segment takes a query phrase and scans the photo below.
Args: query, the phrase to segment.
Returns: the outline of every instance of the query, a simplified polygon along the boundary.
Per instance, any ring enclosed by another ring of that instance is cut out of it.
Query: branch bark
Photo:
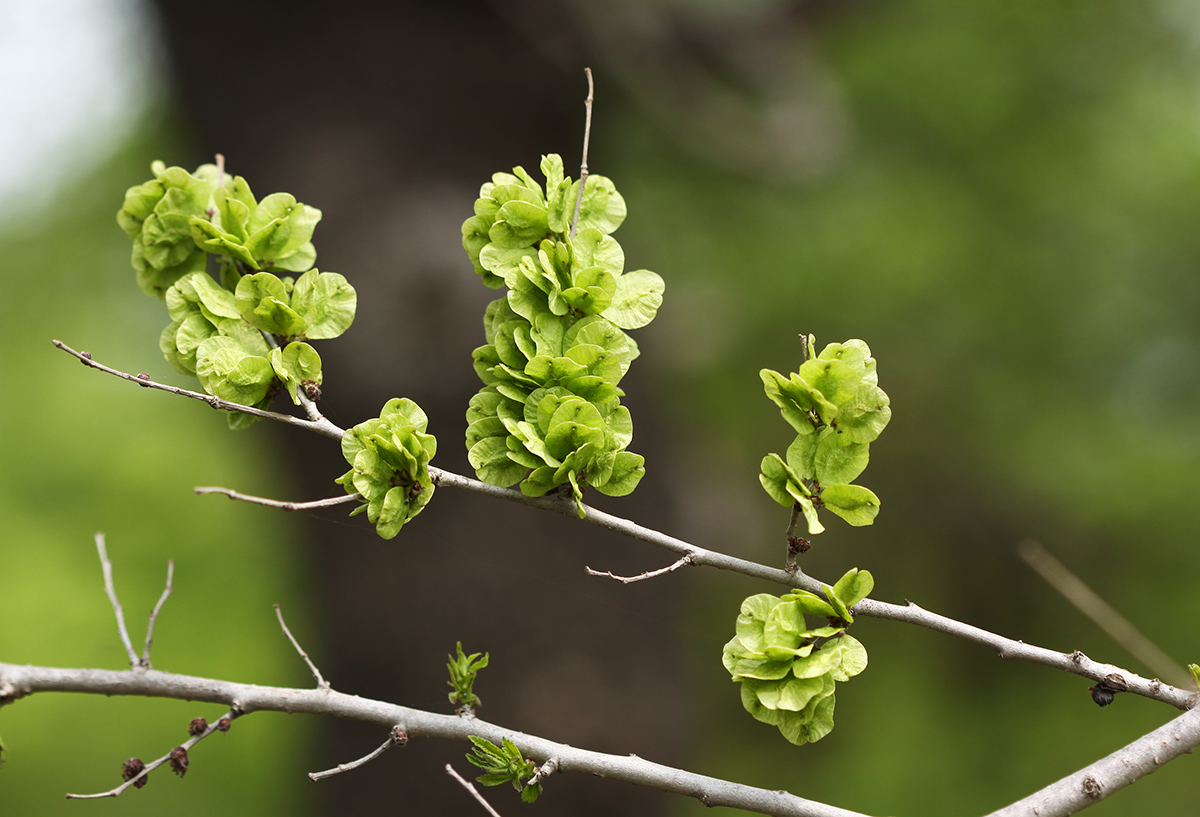
[[[224,704],[240,715],[261,711],[325,715],[376,724],[390,730],[398,726],[410,737],[434,737],[465,741],[473,734],[499,744],[507,737],[528,757],[541,764],[557,757],[557,772],[585,773],[697,798],[706,805],[733,807],[781,817],[865,817],[858,813],[798,797],[789,793],[746,786],[666,766],[634,756],[619,756],[576,748],[512,730],[474,718],[428,712],[324,689],[297,689],[260,686],[149,670],[121,671],[24,666],[0,663],[0,706],[37,692],[66,692],[166,698]]]

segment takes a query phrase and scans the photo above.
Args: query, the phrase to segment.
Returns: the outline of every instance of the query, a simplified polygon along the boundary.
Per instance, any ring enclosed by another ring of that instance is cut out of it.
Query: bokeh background
[[[590,169],[614,178],[631,211],[618,235],[632,267],[655,269],[668,283],[660,318],[636,335],[643,352],[624,384],[649,473],[635,496],[596,504],[710,548],[778,565],[788,516],[756,484],[762,454],[784,450],[792,435],[761,391],[759,368],[794,369],[802,331],[824,343],[859,336],[874,349],[895,416],[862,480],[884,500],[876,526],[852,530],[834,519],[804,561],[806,571],[829,581],[853,565],[873,570],[879,599],[912,601],[1009,636],[1154,673],[1124,654],[1017,559],[1018,541],[1038,538],[1181,663],[1200,659],[1196,641],[1200,456],[1200,9],[1182,0],[820,0],[654,0],[316,4],[8,0],[0,3],[0,306],[0,542],[0,661],[119,668],[124,662],[91,538],[103,529],[136,642],[174,557],[177,588],[158,624],[153,660],[159,669],[267,684],[312,684],[273,618],[273,602],[337,689],[447,712],[443,666],[456,641],[492,657],[478,685],[485,719],[577,745],[640,756],[877,815],[985,814],[1106,754],[1174,716],[1160,704],[1128,696],[1098,710],[1081,678],[1000,660],[985,649],[888,621],[856,622],[872,665],[839,691],[835,732],[800,749],[746,715],[718,660],[743,596],[776,589],[743,578],[688,570],[629,587],[584,576],[584,565],[629,574],[670,563],[671,556],[571,522],[446,491],[393,542],[337,511],[296,516],[190,493],[204,483],[297,500],[333,495],[344,465],[335,445],[262,424],[235,434],[208,408],[87,371],[49,344],[56,337],[116,367],[180,383],[156,349],[164,310],[137,291],[115,214],[125,189],[148,178],[151,159],[193,167],[220,151],[260,196],[283,189],[325,212],[316,236],[320,268],[346,274],[361,296],[356,327],[326,347],[326,412],[343,427],[374,415],[390,396],[411,396],[429,411],[441,467],[466,474],[462,411],[477,386],[469,361],[488,299],[460,248],[459,226],[489,174],[557,152],[578,163],[587,64],[597,77]],[[417,740],[358,771],[315,784],[303,775],[366,754],[386,736],[362,725],[259,713],[199,746],[184,781],[164,773],[115,801],[68,803],[61,795],[110,788],[127,756],[158,757],[182,739],[188,719],[220,710],[177,702],[40,694],[0,711],[8,761],[0,772],[0,810],[7,814],[239,814],[480,813],[441,767],[470,771],[461,745]],[[699,815],[701,804],[599,780],[562,775],[535,808],[567,814]],[[1188,757],[1094,807],[1092,815],[1194,815],[1197,783]],[[488,794],[504,814],[527,808],[500,788]]]

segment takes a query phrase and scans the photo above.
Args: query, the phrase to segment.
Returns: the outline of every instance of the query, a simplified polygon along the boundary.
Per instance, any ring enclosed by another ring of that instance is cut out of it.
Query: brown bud
[[[228,732],[231,724],[229,717],[223,717],[219,719],[216,725],[217,730],[223,733]]]
[[[319,385],[316,381],[310,380],[301,381],[301,386],[305,394],[310,400],[315,401],[319,400],[321,396],[321,390]]]
[[[194,718],[189,724],[188,731],[189,736],[195,737],[201,735],[207,730],[208,726],[206,719],[202,717]]]
[[[171,752],[169,756],[169,763],[172,770],[182,778],[188,769],[189,762],[187,750],[181,746],[177,746]]]
[[[391,740],[394,744],[402,746],[407,744],[408,740],[408,735],[401,727],[397,726],[391,730],[390,736]]]
[[[128,781],[136,777],[145,770],[145,765],[141,759],[137,758],[130,758],[122,764],[122,780]],[[134,783],[134,788],[141,788],[148,782],[148,776],[143,776]]]

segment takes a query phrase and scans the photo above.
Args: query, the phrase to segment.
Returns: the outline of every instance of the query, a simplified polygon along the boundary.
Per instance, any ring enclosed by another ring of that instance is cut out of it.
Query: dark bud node
[[[145,770],[145,765],[141,759],[137,758],[130,758],[123,763],[122,768],[122,779],[126,782],[136,777]],[[143,776],[134,783],[135,788],[141,788],[148,782],[148,776]]]
[[[301,383],[302,389],[307,397],[314,402],[319,400],[321,396],[321,391],[320,386],[314,381],[310,380],[306,380]]]
[[[1123,677],[1114,673],[1108,675],[1093,687],[1089,688],[1094,702],[1099,706],[1103,707],[1112,703],[1116,693],[1127,691],[1127,685]]]
[[[196,737],[202,734],[207,730],[208,726],[206,719],[202,717],[194,718],[189,724],[188,729],[189,736]]]
[[[788,555],[793,556],[805,553],[811,548],[811,543],[805,538],[793,536],[789,536],[787,540],[788,544]]]
[[[169,764],[172,770],[182,778],[188,769],[189,762],[187,750],[181,746],[177,746],[171,752],[169,756]]]
[[[142,381],[150,381],[150,376],[146,373],[139,373],[136,377],[137,380]],[[149,387],[147,383],[144,382],[139,384],[143,387]]]
[[[409,738],[406,732],[398,726],[391,729],[390,738],[394,744],[402,746],[407,744]]]
[[[229,717],[221,717],[216,725],[216,729],[221,732],[224,733],[228,732],[231,724]]]

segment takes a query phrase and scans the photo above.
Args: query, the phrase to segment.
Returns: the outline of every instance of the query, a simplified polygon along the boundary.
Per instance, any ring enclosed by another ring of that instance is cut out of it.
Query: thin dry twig
[[[594,89],[593,77],[590,67],[585,67],[585,71],[588,83],[588,95],[585,101],[585,123],[579,185],[570,234],[574,238],[579,218],[584,189],[588,176],[588,158]]]
[[[335,768],[319,772],[309,773],[308,776],[311,780],[316,781],[352,770],[372,761],[393,746],[406,744],[408,739],[405,730],[397,724],[392,730],[387,740],[376,749],[364,757],[346,764],[340,764]]]
[[[163,606],[172,592],[174,561],[172,558],[168,563],[167,578],[164,590],[150,615],[147,628],[143,654],[140,665],[148,669],[151,668],[150,654],[153,638],[153,632],[157,618]]]
[[[307,664],[318,683],[317,688],[323,690],[330,690],[330,685],[322,676],[318,669],[290,631],[285,622],[281,610],[281,605],[275,603],[274,607],[280,624],[285,634],[299,654]]]
[[[125,648],[132,668],[142,666],[133,647],[126,624],[122,606],[119,601],[113,580],[112,565],[106,552],[105,539],[103,532],[98,532],[95,536],[95,541],[102,567],[105,589],[115,612],[120,638]]]
[[[603,572],[594,570],[590,567],[585,567],[587,574],[592,576],[609,578],[625,584],[641,581],[673,572],[687,565],[693,565],[694,561],[691,554],[686,554],[669,566],[655,570],[642,573],[635,576],[623,577],[607,571]]]
[[[67,799],[101,799],[111,797],[117,797],[140,780],[146,778],[151,771],[168,762],[182,749],[185,760],[184,765],[185,771],[187,753],[193,746],[216,731],[226,731],[230,722],[240,714],[235,707],[224,714],[218,721],[207,725],[204,731],[190,739],[161,757],[145,765],[143,770],[120,785],[104,792],[89,794],[75,794],[69,793],[65,795]],[[224,728],[219,725],[222,721],[226,722]]]
[[[482,796],[471,783],[462,777],[450,764],[446,764],[445,769],[449,775],[459,782],[481,805],[492,817],[502,817]]]
[[[88,366],[147,388],[152,388],[202,401],[215,409],[244,413],[307,429],[340,440],[345,431],[324,418],[317,420],[307,420],[291,415],[268,411],[223,400],[214,396],[155,382],[146,374],[132,375],[96,362],[89,353],[76,351],[60,341],[52,340],[53,345],[75,357]]]
[[[1141,632],[1127,619],[1056,558],[1041,544],[1032,540],[1024,540],[1017,547],[1021,558],[1066,599],[1119,645],[1161,678],[1176,686],[1186,687],[1191,684],[1190,676],[1169,656]]]
[[[226,488],[211,486],[194,487],[194,494],[220,494],[234,500],[267,506],[288,511],[307,510],[335,506],[361,500],[361,494],[355,493],[317,500],[296,502],[276,500],[245,494]]]

